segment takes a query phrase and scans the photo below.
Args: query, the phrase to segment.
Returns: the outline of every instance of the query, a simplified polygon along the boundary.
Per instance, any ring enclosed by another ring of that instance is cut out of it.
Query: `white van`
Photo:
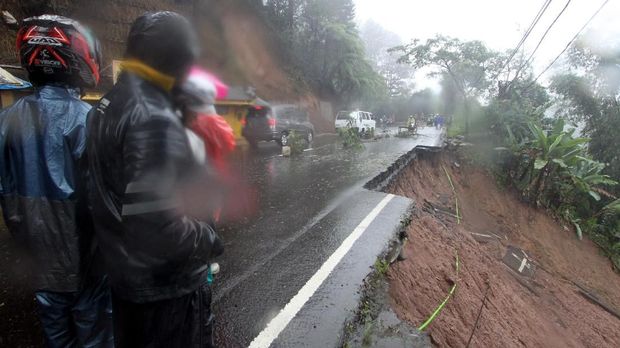
[[[336,129],[345,128],[357,128],[362,135],[367,133],[374,132],[376,124],[375,120],[372,119],[372,114],[368,112],[362,111],[341,111],[336,115],[335,126]]]

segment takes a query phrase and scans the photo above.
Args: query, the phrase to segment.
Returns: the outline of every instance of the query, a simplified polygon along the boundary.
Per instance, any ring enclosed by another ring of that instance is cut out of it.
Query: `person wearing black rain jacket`
[[[213,347],[211,303],[211,292],[206,280],[210,259],[222,253],[222,243],[209,222],[195,218],[183,211],[183,188],[205,170],[194,157],[185,129],[172,103],[171,90],[184,76],[197,57],[197,46],[195,34],[187,20],[173,11],[142,14],[132,25],[127,42],[126,55],[117,84],[100,101],[90,114],[88,128],[89,135],[87,147],[91,177],[90,194],[96,233],[112,287],[115,339],[116,347]]]

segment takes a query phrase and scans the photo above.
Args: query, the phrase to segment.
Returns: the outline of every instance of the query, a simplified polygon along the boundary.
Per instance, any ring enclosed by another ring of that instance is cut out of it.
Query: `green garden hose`
[[[447,296],[444,300],[435,310],[432,314],[417,330],[422,331],[426,329],[428,325],[430,325],[432,322],[434,320],[444,307],[453,294],[457,286],[456,280],[454,284],[451,288]],[[458,251],[456,254],[456,272],[458,278],[459,266],[459,260]]]

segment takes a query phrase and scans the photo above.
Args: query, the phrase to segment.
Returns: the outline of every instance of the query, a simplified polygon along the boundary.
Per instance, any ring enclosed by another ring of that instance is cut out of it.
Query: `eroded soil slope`
[[[453,283],[458,282],[456,292],[436,319],[427,329],[435,346],[465,347],[471,334],[486,291],[488,295],[470,346],[477,347],[620,347],[620,320],[580,294],[580,288],[594,295],[611,307],[620,308],[620,276],[614,272],[608,259],[588,240],[579,241],[573,231],[541,210],[529,206],[519,200],[517,195],[499,188],[492,177],[482,170],[446,154],[425,154],[412,163],[389,188],[389,192],[415,198],[417,208],[408,231],[409,241],[404,250],[408,259],[393,266],[388,273],[392,305],[400,318],[418,326],[425,321],[446,296]],[[522,248],[538,267],[532,280],[517,275],[501,261],[508,245]],[[445,171],[449,172],[456,190],[462,222],[457,224],[454,195]],[[472,238],[472,233],[496,235],[492,240],[481,243]],[[455,260],[457,252],[460,260],[460,271],[456,275]]]

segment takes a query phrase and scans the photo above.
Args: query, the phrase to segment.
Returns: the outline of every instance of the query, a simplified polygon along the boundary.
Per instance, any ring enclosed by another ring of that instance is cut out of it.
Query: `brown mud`
[[[444,347],[466,347],[481,307],[481,314],[470,347],[620,347],[620,320],[584,297],[579,291],[584,289],[615,309],[620,308],[620,275],[615,273],[610,262],[590,240],[578,240],[573,230],[544,211],[522,202],[516,193],[500,188],[487,172],[451,154],[437,154],[423,153],[398,175],[386,191],[415,199],[417,207],[407,231],[409,240],[404,249],[407,259],[392,266],[388,273],[392,306],[399,318],[418,328],[446,297],[453,283],[457,283],[456,291],[443,310],[427,329],[433,345]],[[523,249],[536,266],[536,272],[531,279],[519,276],[501,261],[508,244]],[[444,168],[454,183],[462,222],[457,224],[454,195]],[[472,232],[494,236],[482,244],[472,237]],[[455,261],[457,253],[461,269],[456,274]],[[482,303],[488,287],[487,298],[483,308]]]

